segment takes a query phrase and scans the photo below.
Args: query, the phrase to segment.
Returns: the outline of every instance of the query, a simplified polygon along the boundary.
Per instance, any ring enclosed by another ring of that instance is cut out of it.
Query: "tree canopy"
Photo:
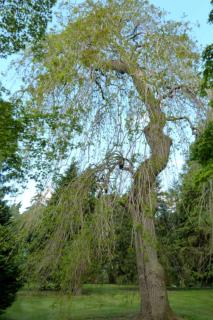
[[[211,44],[207,46],[203,52],[204,69],[203,76],[202,91],[205,95],[206,93],[206,91],[212,90],[213,86],[213,44]],[[211,9],[208,20],[212,25],[213,21],[213,9]],[[210,98],[213,102],[213,100],[210,92]],[[213,7],[213,1],[211,0],[211,4]]]
[[[10,0],[0,0],[0,10],[1,14],[0,21],[0,57],[4,57],[25,48],[27,44],[35,45],[44,35],[46,30],[47,24],[51,17],[51,11],[53,6],[56,2],[56,0],[32,0],[28,1]]]
[[[11,226],[11,220],[10,222],[11,217],[10,210],[5,202],[0,195],[0,240],[1,244],[0,249],[0,314],[8,307],[12,304],[15,299],[16,292],[20,287],[21,283],[19,278],[20,274],[19,261],[17,254],[14,249],[15,245],[15,235]]]
[[[50,34],[43,44],[43,51],[41,60],[33,60],[33,68],[30,73],[26,73],[25,77],[32,99],[30,103],[32,112],[42,120],[35,122],[35,129],[38,139],[43,151],[43,161],[46,157],[46,164],[50,163],[51,158],[58,159],[66,158],[75,147],[93,150],[95,162],[101,161],[105,154],[119,151],[126,158],[130,161],[136,159],[141,160],[139,149],[144,142],[143,129],[150,113],[146,106],[146,102],[152,91],[152,98],[158,100],[166,114],[167,130],[171,130],[172,122],[179,122],[179,128],[188,126],[195,127],[197,111],[192,119],[193,108],[199,106],[202,110],[202,105],[197,97],[199,85],[198,67],[199,55],[195,45],[188,35],[188,24],[166,20],[164,14],[146,1],[129,1],[91,2],[86,2],[79,5],[69,11],[69,22],[62,32],[55,34]],[[137,88],[140,76],[142,89]],[[103,149],[96,153],[96,147]],[[173,130],[178,130],[178,126],[174,126]],[[33,145],[38,148],[38,142]],[[26,64],[30,66],[28,58]],[[38,165],[42,163],[39,158]],[[180,135],[183,130],[179,130]]]
[[[0,117],[0,180],[2,184],[5,182],[5,178],[8,181],[16,176],[20,170],[21,166],[21,159],[20,155],[18,151],[18,140],[23,130],[23,124],[17,116],[17,111],[15,107],[12,103],[0,99],[0,106],[1,110]]]

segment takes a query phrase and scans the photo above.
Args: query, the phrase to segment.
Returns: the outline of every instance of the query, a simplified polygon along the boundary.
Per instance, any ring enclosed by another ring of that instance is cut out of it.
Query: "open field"
[[[92,319],[90,320],[100,319],[104,320],[109,319],[130,319],[137,311],[139,307],[139,297],[136,288],[131,286],[99,285],[85,285],[83,295],[74,297],[59,294],[51,292],[43,293],[37,292],[21,291],[18,295],[16,302],[7,310],[4,315],[0,316],[0,320],[81,320]],[[169,291],[169,298],[172,306],[177,313],[188,320],[213,320],[213,290],[181,290],[179,291]]]

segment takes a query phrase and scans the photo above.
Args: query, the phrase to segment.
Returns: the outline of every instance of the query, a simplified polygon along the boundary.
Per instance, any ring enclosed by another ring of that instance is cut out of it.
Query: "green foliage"
[[[0,111],[1,109],[0,116],[0,170],[7,170],[7,167],[19,168],[20,164],[20,159],[17,153],[18,149],[18,141],[19,135],[23,129],[21,122],[16,116],[16,111],[15,106],[11,103],[0,99]]]
[[[196,161],[199,163],[204,166],[208,164],[213,162],[213,121],[209,121],[206,126],[204,131],[199,136],[196,141],[192,146],[191,151],[191,159],[192,161]]]
[[[0,56],[3,57],[7,56],[7,55],[18,51],[25,48],[27,44],[32,43],[30,44],[36,45],[38,41],[42,39],[44,36],[47,24],[51,17],[51,11],[52,7],[56,2],[56,0],[32,0],[28,1],[10,0],[0,0],[0,10],[1,14],[0,21]]]
[[[86,279],[87,283],[99,283],[122,284],[133,284],[137,283],[137,276],[136,257],[134,245],[133,232],[132,220],[128,208],[127,202],[128,200],[126,196],[120,197],[113,199],[113,195],[110,200],[113,201],[114,230],[115,238],[114,243],[114,247],[109,257],[108,255],[101,261],[94,256],[91,267],[88,275]]]
[[[11,54],[23,49],[28,45],[31,45],[32,50],[37,51],[39,48],[39,41],[44,38],[48,22],[51,18],[52,7],[56,2],[56,0],[32,0],[28,1],[10,0],[0,0],[0,10],[1,14],[0,19],[0,57],[4,58]],[[25,130],[29,124],[29,117],[24,120],[25,115],[20,116],[18,102],[12,103],[2,99],[2,93],[6,90],[1,87],[0,90],[0,181],[1,185],[20,174],[21,166],[23,163],[19,154],[18,153],[18,141],[25,125]],[[29,144],[32,143],[33,137],[29,127],[28,135],[25,131],[25,138],[22,137],[22,146],[24,141],[28,141]]]
[[[12,230],[11,215],[10,210],[3,199],[6,193],[10,190],[9,185],[10,180],[19,175],[21,168],[21,159],[19,153],[18,140],[23,128],[21,122],[17,119],[14,105],[11,102],[3,101],[0,96],[0,244],[1,242],[0,251],[0,313],[9,306],[11,305],[15,298],[15,295],[20,286],[20,282],[18,279],[20,271],[19,266],[18,255],[14,248],[15,246],[15,235]]]
[[[210,213],[205,206],[206,199],[202,199],[204,203],[200,204],[201,196],[198,192],[195,195],[193,188],[188,186],[188,190],[185,183],[179,190],[173,190],[166,195],[167,199],[159,208],[156,220],[156,229],[160,245],[159,247],[160,259],[166,271],[166,282],[169,287],[191,287],[212,286],[211,255],[211,220]],[[189,172],[184,179],[184,183],[190,174]]]
[[[213,8],[212,8],[209,15],[209,22],[212,23],[213,23]],[[213,7],[213,0],[211,0],[211,4]]]
[[[211,265],[212,253],[212,210],[213,186],[212,182],[213,174],[213,168],[212,164],[213,156],[213,132],[212,121],[209,121],[204,130],[198,137],[191,147],[190,160],[187,168],[181,179],[181,184],[165,196],[168,200],[164,201],[164,206],[159,208],[159,213],[157,219],[157,232],[162,245],[161,252],[161,259],[167,270],[168,278],[168,283],[180,286],[211,286],[213,282],[213,277]]]
[[[19,117],[20,113],[18,110],[17,106],[7,101],[2,100],[0,96],[0,196],[10,191],[14,191],[14,185],[13,188],[11,182],[22,177],[22,164],[23,164],[21,155],[19,142],[20,142],[24,124],[23,119]]]
[[[29,72],[25,77],[27,94],[29,99],[25,108],[33,112],[35,120],[30,131],[35,132],[35,140],[28,146],[33,160],[34,166],[42,177],[45,170],[54,171],[50,167],[52,163],[60,163],[61,159],[66,159],[75,148],[85,150],[91,145],[95,158],[105,157],[106,153],[117,146],[118,150],[122,149],[125,141],[125,148],[132,150],[131,146],[137,142],[140,146],[143,142],[143,116],[146,112],[146,92],[151,89],[158,100],[163,100],[163,108],[168,116],[191,112],[185,108],[185,99],[192,101],[189,105],[196,108],[193,97],[197,94],[199,84],[198,69],[199,55],[195,45],[188,35],[189,29],[188,24],[168,20],[164,18],[164,13],[144,0],[115,0],[103,2],[86,1],[74,6],[68,6],[68,18],[61,32],[48,34],[47,39],[43,42],[39,58],[31,53],[26,57],[26,67]],[[139,93],[132,77],[140,70],[143,87]],[[114,62],[125,62],[129,70],[121,70],[114,67]],[[180,104],[171,104],[171,99],[170,89],[174,90],[174,94]],[[189,87],[193,95],[186,94],[185,87]],[[177,110],[174,105],[182,106],[182,110]],[[118,137],[118,125],[122,134]],[[96,147],[102,149],[97,154]],[[163,99],[166,93],[167,99]],[[135,156],[131,153],[130,158]]]
[[[136,265],[135,252],[132,243],[132,224],[126,203],[127,199],[100,194],[100,183],[92,171],[88,170],[80,174],[75,161],[58,182],[54,193],[46,205],[33,205],[20,219],[21,229],[23,245],[21,249],[25,256],[25,277],[28,282],[33,282],[41,289],[50,289],[63,290],[76,293],[81,289],[82,283],[87,282],[134,283],[136,279]],[[40,260],[39,266],[35,263]]]
[[[95,205],[96,180],[93,171],[89,169],[80,175],[74,162],[59,183],[54,194],[46,206],[42,205],[35,205],[20,219],[21,227],[21,239],[23,243],[22,251],[27,252],[26,259],[26,273],[30,281],[34,281],[40,284],[44,290],[50,286],[58,289],[67,290],[74,293],[78,292],[91,263],[90,261],[94,256],[98,246],[103,246],[103,241],[107,239],[103,229],[98,230],[98,224],[102,222],[102,228],[104,228],[104,221],[99,221],[99,214]],[[106,215],[111,213],[106,207],[104,203],[99,203],[99,210],[106,210]],[[99,242],[97,239],[99,231],[104,239],[99,238]],[[37,260],[41,261],[39,265],[35,264]]]
[[[69,187],[70,182],[74,181],[78,176],[79,174],[77,164],[76,162],[73,162],[63,175],[62,175],[57,179],[56,183],[56,187],[54,192],[49,201],[48,205],[57,204],[60,199],[60,197],[63,192],[63,190]]]
[[[0,197],[0,224],[2,225],[6,225],[9,221],[10,217],[10,213],[9,209],[6,204],[5,201],[2,200],[2,197]]]
[[[210,89],[210,91],[213,87],[213,44],[209,44],[205,49],[202,56],[204,61],[204,70],[203,75],[202,92],[204,93],[206,89]]]
[[[13,303],[17,291],[20,287],[21,284],[19,279],[20,273],[18,257],[14,249],[16,239],[12,229],[11,230],[10,213],[9,208],[4,201],[0,197],[0,244],[1,242],[0,251],[0,313],[2,312]]]
[[[206,88],[207,90],[210,89],[210,91],[213,87],[213,44],[211,44],[207,46],[203,52],[203,55],[202,55],[204,63],[203,80],[203,82],[201,88],[203,94],[206,94]],[[213,9],[211,9],[209,16],[209,23],[213,23]],[[213,1],[211,0],[211,5],[213,5]]]
[[[115,246],[112,257],[108,266],[108,271],[107,269],[109,283],[126,284],[130,284],[137,283],[137,274],[136,257],[134,244],[134,240],[132,220],[128,207],[127,203],[128,199],[125,197],[118,199],[114,205],[114,213],[116,221],[115,233],[116,238],[115,242]]]

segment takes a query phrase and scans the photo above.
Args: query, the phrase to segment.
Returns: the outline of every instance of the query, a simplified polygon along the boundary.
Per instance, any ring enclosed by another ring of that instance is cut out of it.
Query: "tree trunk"
[[[133,220],[135,232],[135,242],[140,291],[141,297],[141,309],[137,319],[150,320],[173,320],[178,319],[172,311],[169,305],[165,282],[163,269],[158,260],[157,251],[157,244],[154,221],[154,214],[156,210],[156,179],[161,171],[166,167],[168,160],[172,141],[163,131],[166,122],[165,115],[161,112],[160,105],[151,106],[151,113],[149,111],[150,121],[147,127],[145,127],[144,132],[151,151],[150,157],[140,165],[134,177],[134,182],[130,199],[130,208]]]
[[[154,93],[147,83],[143,70],[137,65],[132,65],[128,62],[117,60],[111,60],[106,63],[106,68],[122,74],[126,73],[131,77],[137,91],[149,115],[149,124],[145,127],[144,132],[148,144],[150,148],[150,157],[141,164],[135,174],[134,181],[130,195],[130,210],[132,217],[135,230],[135,242],[138,272],[139,284],[141,296],[141,309],[137,319],[144,320],[174,320],[178,319],[172,311],[169,305],[165,282],[163,269],[158,260],[157,253],[157,245],[154,222],[154,215],[156,208],[156,180],[161,171],[165,168],[168,162],[170,150],[172,143],[172,139],[163,133],[166,122],[166,117],[161,108],[160,101],[156,98]]]

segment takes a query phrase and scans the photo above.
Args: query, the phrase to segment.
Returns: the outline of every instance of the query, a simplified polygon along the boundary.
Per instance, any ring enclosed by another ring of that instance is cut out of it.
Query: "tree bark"
[[[156,179],[161,171],[166,167],[168,160],[172,141],[163,131],[166,121],[165,116],[161,110],[160,105],[157,101],[151,100],[156,104],[150,103],[149,108],[149,115],[150,121],[144,130],[145,136],[150,148],[150,157],[141,164],[136,173],[134,178],[134,182],[131,194],[130,208],[135,229],[135,242],[139,282],[141,298],[141,309],[137,319],[150,320],[173,320],[178,319],[172,311],[169,305],[165,282],[163,269],[158,260],[157,251],[157,244],[154,221],[154,215],[156,208]]]

